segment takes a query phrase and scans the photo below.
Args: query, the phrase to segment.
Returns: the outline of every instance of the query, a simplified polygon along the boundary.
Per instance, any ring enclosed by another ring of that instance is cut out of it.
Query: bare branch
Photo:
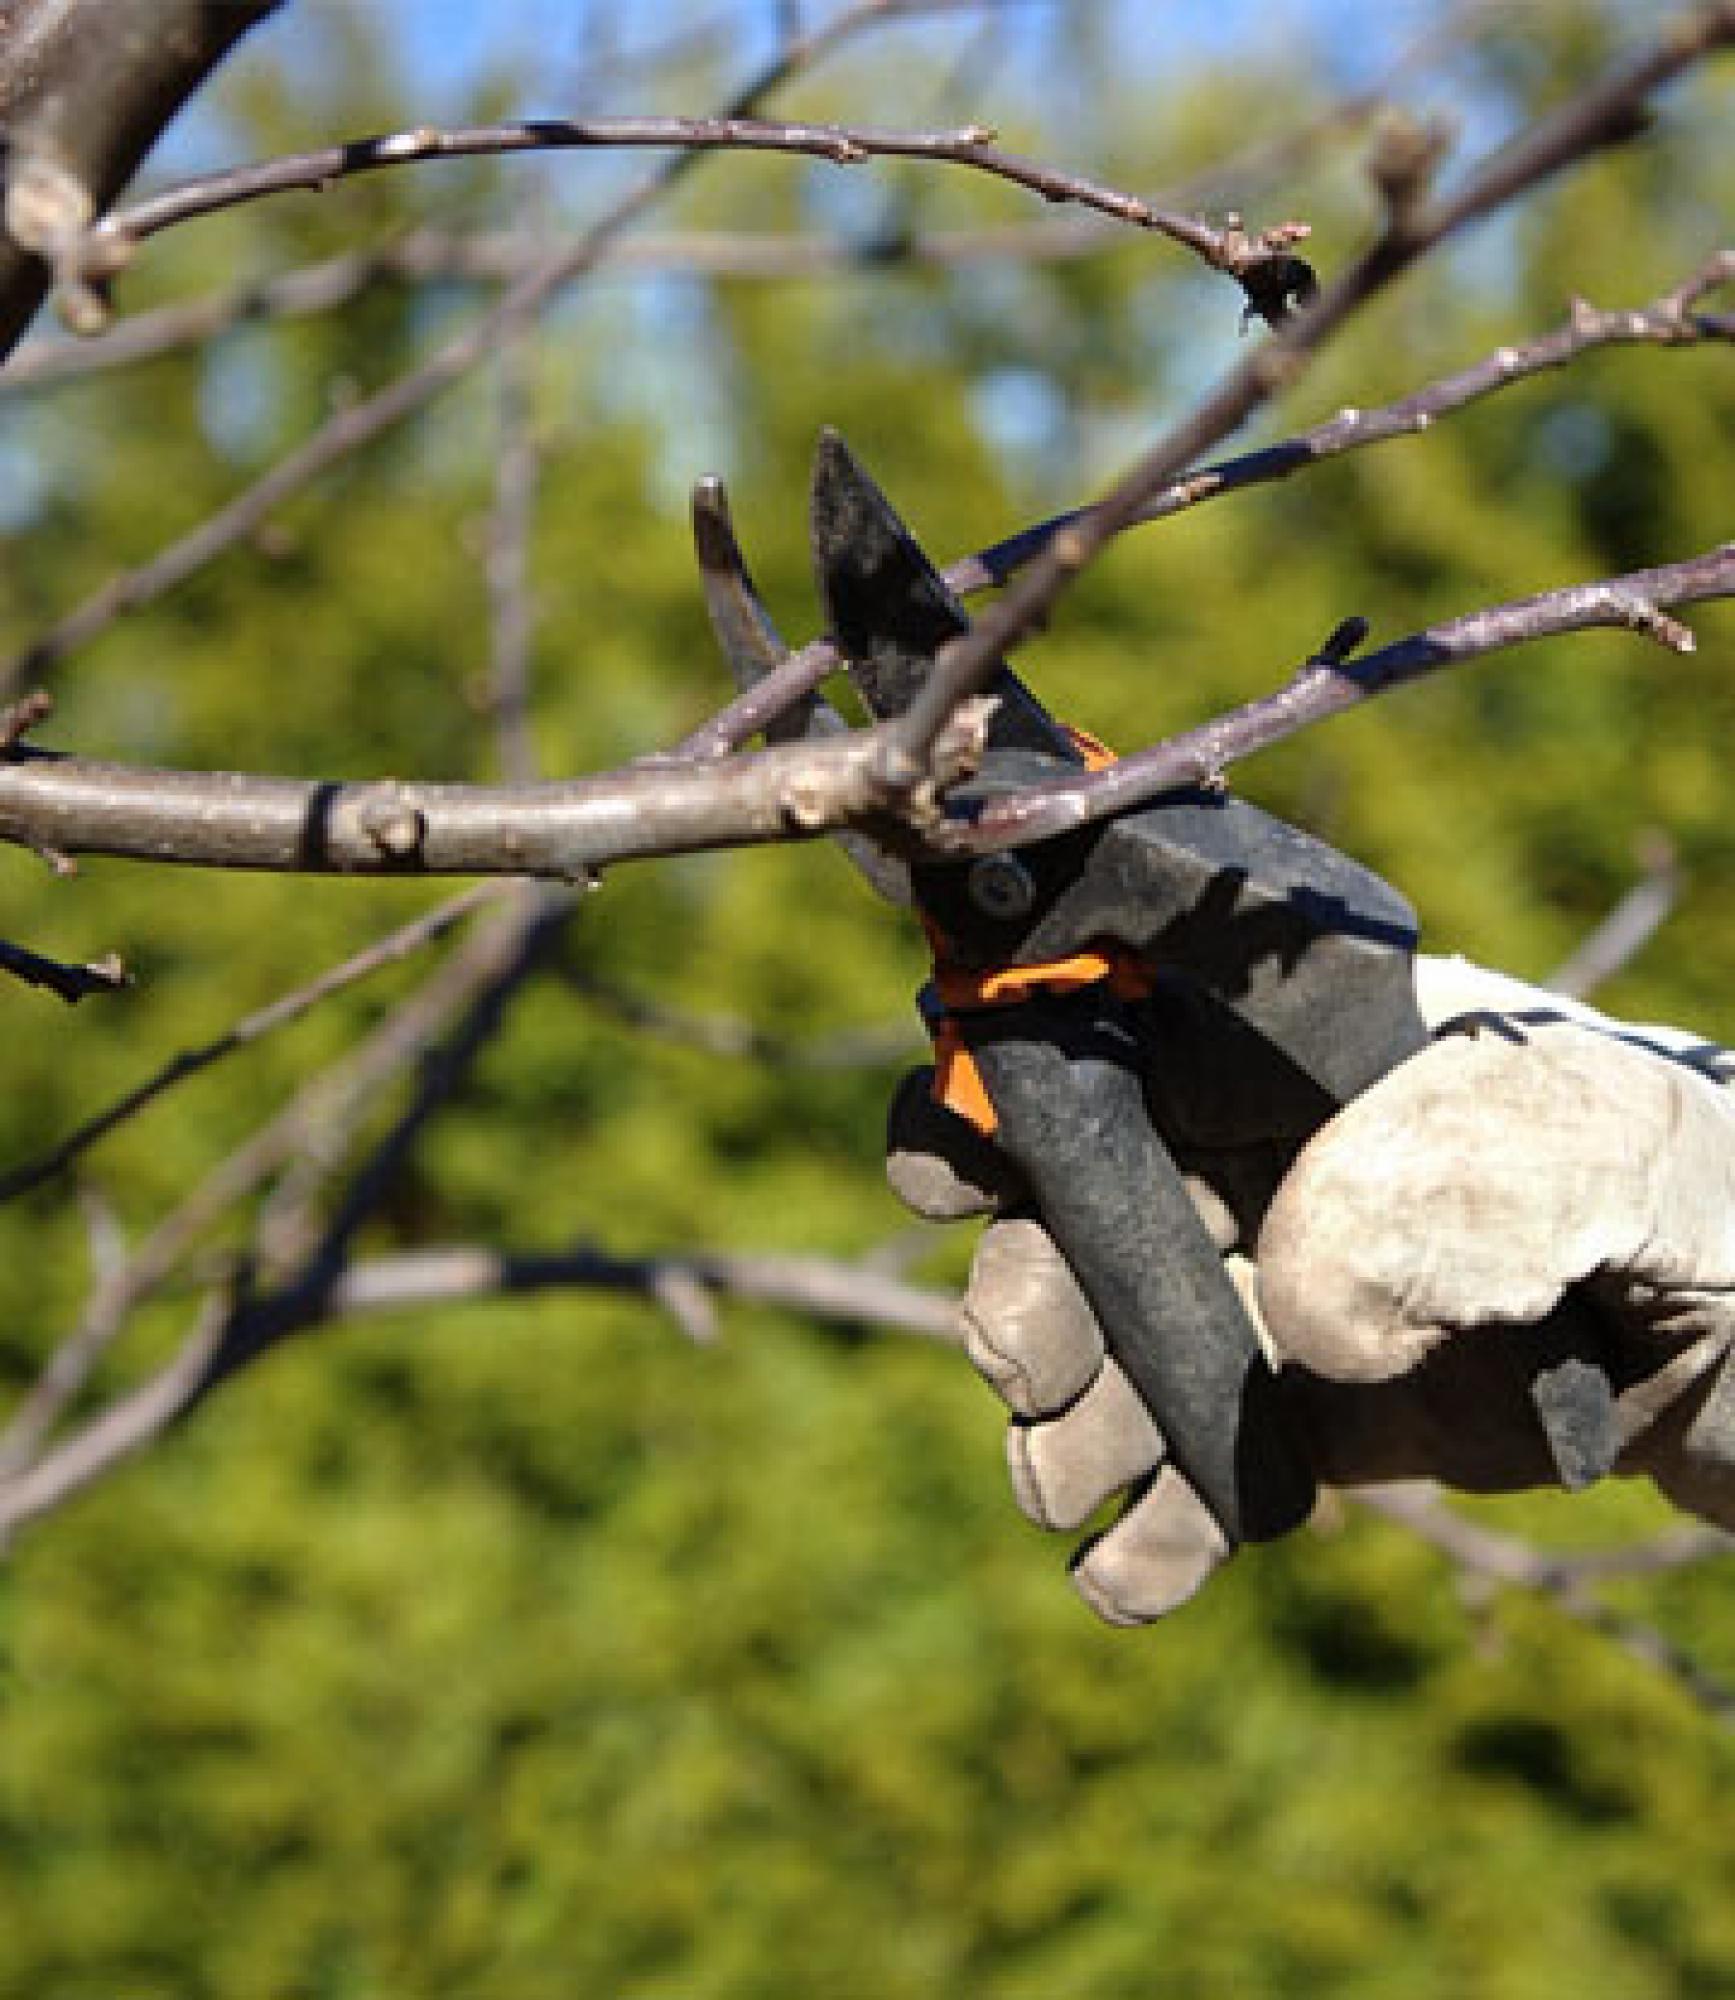
[[[540,235],[515,231],[466,234],[419,228],[375,249],[353,252],[184,303],[132,315],[111,330],[75,341],[41,339],[20,350],[0,378],[0,395],[55,386],[211,340],[245,322],[333,311],[377,284],[430,282],[509,283],[548,254]],[[1089,257],[1124,239],[1124,226],[1100,214],[1082,213],[994,227],[914,232],[890,244],[815,234],[670,233],[618,242],[606,260],[606,272],[623,275],[674,268],[716,278],[788,281],[863,269],[953,268],[996,259],[1032,264]],[[1263,137],[1150,200],[1170,210],[1221,206],[1287,179],[1327,142],[1345,140],[1377,113],[1401,77],[1439,59],[1444,48],[1465,35],[1494,0],[1473,0],[1419,36],[1376,83],[1346,96],[1287,133]],[[640,65],[612,58],[584,66],[587,87]],[[692,41],[709,46],[727,33],[719,22],[693,32]]]
[[[1674,845],[1664,834],[1651,834],[1641,846],[1642,875],[1594,929],[1544,983],[1553,990],[1572,998],[1584,999],[1632,963],[1674,911],[1683,882]]]
[[[1710,291],[1735,282],[1735,248],[1717,252],[1676,287],[1638,308],[1603,310],[1576,299],[1563,325],[1528,342],[1502,345],[1477,362],[1386,405],[1370,409],[1346,408],[1309,430],[1265,448],[1211,465],[1166,485],[1145,503],[1132,526],[1158,521],[1232,492],[1284,479],[1307,467],[1364,447],[1427,431],[1436,421],[1539,374],[1568,365],[1588,353],[1610,346],[1647,345],[1671,350],[1735,340],[1735,321],[1691,309]],[[1089,509],[1076,509],[1047,520],[949,567],[946,581],[962,596],[1001,584],[1043,552],[1057,534],[1077,525]]]
[[[306,985],[245,1016],[224,1033],[195,1048],[181,1052],[150,1077],[84,1123],[45,1154],[28,1163],[0,1173],[0,1203],[54,1178],[104,1137],[139,1114],[177,1085],[207,1070],[228,1055],[297,1020],[326,999],[421,950],[487,904],[510,892],[508,884],[495,882],[471,888],[381,938]]]
[[[896,786],[879,771],[885,731],[863,731],[820,744],[794,744],[699,765],[663,759],[587,780],[492,786],[385,781],[353,784],[224,773],[197,774],[100,763],[27,749],[0,763],[0,840],[67,853],[107,853],[162,862],[307,873],[386,874],[509,874],[574,879],[613,861],[817,835],[835,826],[902,819],[919,826],[935,818],[938,792],[973,769],[980,752],[981,718],[940,739],[935,766]]]
[[[975,123],[947,131],[908,131],[739,117],[621,117],[541,119],[450,129],[423,126],[226,170],[186,181],[109,215],[88,236],[88,254],[105,270],[130,257],[133,247],[168,227],[270,195],[299,189],[321,191],[350,176],[420,161],[574,149],[722,150],[795,154],[847,166],[878,159],[913,159],[980,172],[1032,191],[1048,202],[1074,204],[1168,237],[1241,282],[1310,233],[1307,224],[1285,223],[1249,237],[1238,225],[1222,228],[1157,207],[1138,196],[997,148],[992,129]]]
[[[980,852],[1070,830],[1177,787],[1213,781],[1231,764],[1382,691],[1499,649],[1598,626],[1635,630],[1675,650],[1691,650],[1692,635],[1666,607],[1735,595],[1735,542],[1683,562],[1534,595],[1437,624],[1354,662],[1328,646],[1279,690],[1092,775],[994,800],[967,822],[937,818],[938,795],[976,766],[983,718],[968,715],[937,741],[935,766],[887,771],[885,750],[897,741],[898,722],[828,740],[694,762],[690,742],[675,756],[591,779],[512,786],[370,782],[342,784],[236,774],[154,771],[22,749],[0,764],[0,838],[31,847],[202,865],[311,873],[510,874],[573,877],[622,860],[812,836],[842,826],[902,826],[940,853]]]
[[[70,1005],[96,994],[112,994],[130,985],[130,977],[120,959],[112,954],[82,965],[70,965],[46,957],[4,940],[0,940],[0,971],[20,981],[52,992]]]
[[[0,6],[0,125],[6,136],[4,231],[0,233],[0,357],[10,350],[38,308],[54,275],[68,281],[74,309],[99,303],[88,287],[94,273],[74,269],[90,225],[124,185],[161,131],[240,37],[275,10],[279,0],[5,0]]]
[[[1647,1666],[1673,1679],[1703,1708],[1724,1726],[1735,1725],[1735,1692],[1650,1624],[1618,1612],[1595,1594],[1595,1585],[1624,1578],[1655,1575],[1728,1555],[1735,1546],[1728,1535],[1707,1527],[1684,1527],[1629,1548],[1598,1551],[1585,1555],[1561,1555],[1488,1529],[1450,1508],[1438,1490],[1423,1484],[1362,1488],[1350,1495],[1366,1509],[1399,1524],[1445,1554],[1461,1573],[1483,1584],[1521,1588],[1543,1596],[1577,1622],[1598,1630]]]
[[[1286,686],[1092,775],[993,801],[968,825],[951,822],[927,834],[929,844],[948,852],[979,852],[1040,838],[1092,822],[1176,788],[1215,782],[1231,764],[1390,688],[1501,649],[1569,632],[1605,627],[1637,631],[1676,651],[1692,650],[1692,634],[1663,608],[1735,595],[1735,543],[1728,543],[1695,558],[1598,582],[1544,592],[1434,625],[1356,661],[1344,660],[1329,646],[1297,670]]]
[[[661,1258],[621,1259],[588,1247],[557,1254],[511,1256],[489,1250],[453,1248],[376,1258],[339,1271],[323,1286],[297,1285],[266,1297],[208,1303],[172,1361],[61,1446],[0,1478],[0,1543],[158,1438],[225,1376],[291,1335],[324,1328],[367,1313],[417,1310],[545,1290],[601,1290],[643,1297],[666,1310],[689,1287],[703,1299],[729,1298],[787,1309],[832,1324],[881,1327],[948,1344],[959,1342],[956,1302],[948,1295],[918,1287],[873,1269],[820,1258],[723,1252],[682,1253]]]
[[[430,405],[526,328],[540,309],[601,261],[617,239],[667,195],[705,154],[691,149],[674,153],[624,194],[577,239],[516,280],[496,305],[411,371],[333,416],[299,446],[207,520],[166,547],[151,561],[113,579],[0,670],[0,701],[13,698],[28,684],[126,613],[156,600],[257,529],[275,509],[330,469]],[[854,35],[888,20],[929,11],[938,0],[857,0],[824,28],[785,48],[741,88],[722,114],[725,119],[744,117],[766,95]]]
[[[0,1476],[30,1461],[140,1304],[159,1290],[230,1209],[256,1191],[283,1163],[320,1144],[331,1131],[353,1132],[370,1100],[412,1066],[422,1062],[456,1019],[496,983],[515,976],[530,928],[548,919],[557,892],[528,890],[519,884],[503,910],[342,1060],[304,1085],[279,1112],[217,1166],[97,1287],[76,1330],[60,1345],[0,1439]]]
[[[515,282],[549,254],[546,238],[517,230],[467,233],[420,228],[375,249],[354,251],[188,301],[126,316],[107,332],[77,340],[38,338],[19,348],[0,377],[0,397],[58,387],[206,343],[242,325],[333,312],[380,285],[444,283],[491,285]],[[918,233],[892,247],[817,233],[729,232],[664,232],[619,242],[598,267],[598,278],[676,271],[723,280],[787,281],[830,278],[847,271],[966,267],[985,262],[1048,263],[1095,256],[1122,232],[1098,217],[1056,216],[1018,224]]]
[[[1385,230],[1315,302],[1286,322],[1117,482],[1107,495],[1054,537],[1034,563],[972,630],[948,647],[939,669],[906,716],[889,756],[892,771],[905,756],[916,760],[960,699],[980,691],[1016,642],[1041,624],[1070,582],[1186,468],[1301,373],[1308,361],[1351,316],[1440,242],[1590,153],[1636,133],[1652,94],[1709,54],[1735,44],[1735,0],[1716,0],[1678,19],[1643,55],[1621,66],[1484,161],[1455,194],[1432,205],[1419,196],[1388,213]]]
[[[45,690],[38,689],[6,705],[0,712],[0,751],[12,750],[53,713],[53,699]]]
[[[658,1286],[676,1272],[709,1294],[781,1307],[825,1321],[881,1327],[957,1345],[959,1338],[957,1302],[950,1294],[914,1286],[867,1267],[824,1258],[723,1252],[675,1253],[649,1258],[618,1258],[589,1246],[557,1254],[511,1255],[483,1248],[431,1249],[363,1261],[349,1269],[330,1297],[332,1319],[368,1312],[399,1311],[548,1289],[597,1289],[658,1298]]]
[[[885,1068],[913,1063],[928,1045],[913,1022],[843,1029],[798,1040],[778,1036],[743,1018],[712,1013],[700,1014],[630,990],[587,967],[573,967],[564,974],[573,992],[623,1026],[709,1053],[759,1062],[776,1069],[810,1073]]]
[[[509,343],[501,354],[498,393],[499,442],[495,458],[495,496],[489,524],[485,567],[490,607],[491,646],[489,696],[502,774],[513,783],[531,782],[539,773],[530,726],[531,692],[531,651],[535,614],[530,555],[539,464],[534,424],[529,342],[520,340]]]
[[[550,946],[572,908],[568,895],[543,891],[519,898],[519,908],[479,940],[490,948],[483,975],[452,1031],[423,1059],[412,1099],[353,1177],[317,1244],[277,1291],[256,1293],[244,1279],[220,1316],[203,1315],[180,1352],[156,1377],[101,1415],[71,1440],[38,1458],[37,1451],[95,1359],[89,1335],[102,1326],[97,1316],[87,1322],[86,1339],[65,1342],[0,1443],[0,1467],[16,1476],[0,1483],[0,1533],[41,1509],[36,1500],[47,1490],[51,1505],[139,1447],[227,1378],[288,1337],[320,1323],[358,1235],[420,1140],[431,1120],[462,1082],[497,1029],[505,1008]],[[145,1251],[128,1262],[116,1289],[139,1297],[140,1272],[154,1251],[162,1270],[161,1228]]]
[[[1474,364],[1385,406],[1369,410],[1345,409],[1319,426],[1271,446],[1205,467],[1158,489],[1141,508],[1133,525],[1154,522],[1245,488],[1273,482],[1344,452],[1426,431],[1436,420],[1545,370],[1566,364],[1602,346],[1638,343],[1674,350],[1706,341],[1735,341],[1735,321],[1691,310],[1705,292],[1735,279],[1735,252],[1723,250],[1661,298],[1636,309],[1600,311],[1579,300],[1563,326],[1526,344],[1503,346]],[[687,738],[681,748],[696,756],[720,756],[748,741],[769,719],[793,712],[841,662],[829,640],[818,640],[795,652]],[[1003,584],[1045,552],[1059,534],[1078,526],[1091,511],[1087,507],[1063,513],[949,565],[944,580],[961,597]]]

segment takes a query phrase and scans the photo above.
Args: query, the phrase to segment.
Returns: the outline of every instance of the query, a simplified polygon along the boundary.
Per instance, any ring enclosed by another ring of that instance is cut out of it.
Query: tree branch
[[[539,772],[531,728],[531,662],[536,599],[530,569],[539,462],[535,433],[530,343],[522,340],[510,343],[501,354],[497,392],[498,429],[494,501],[488,525],[485,570],[490,612],[490,649],[488,695],[501,771],[509,782],[534,781]]]
[[[96,994],[109,994],[125,989],[131,979],[119,958],[111,954],[99,960],[77,965],[63,963],[4,940],[0,940],[0,971],[28,985],[48,990],[70,1005]]]
[[[1286,322],[1117,482],[1108,494],[1052,540],[1032,565],[972,630],[946,648],[940,667],[906,715],[890,757],[920,760],[923,747],[960,701],[985,687],[1005,653],[1046,619],[1060,595],[1116,535],[1135,522],[1160,490],[1301,373],[1310,359],[1353,314],[1446,238],[1594,151],[1634,135],[1652,94],[1708,55],[1735,44],[1735,0],[1715,0],[1679,18],[1654,44],[1486,159],[1455,194],[1434,204],[1426,200],[1420,168],[1400,181],[1389,159],[1385,164],[1389,200],[1386,227],[1360,258],[1309,306]]]
[[[1641,844],[1642,875],[1543,984],[1569,998],[1584,999],[1633,962],[1673,912],[1681,894],[1682,876],[1674,846],[1665,834],[1650,833]]]
[[[444,1248],[369,1259],[340,1271],[323,1287],[292,1286],[266,1297],[208,1304],[195,1321],[181,1349],[167,1365],[62,1445],[0,1478],[0,1545],[25,1524],[58,1506],[164,1434],[227,1374],[293,1334],[323,1329],[369,1313],[422,1310],[547,1290],[596,1290],[641,1297],[667,1310],[687,1285],[707,1299],[727,1298],[777,1307],[837,1325],[880,1327],[951,1345],[960,1340],[955,1299],[861,1266],[820,1258],[710,1251],[625,1260],[591,1248],[541,1255],[511,1255],[483,1249]]]
[[[410,1066],[431,1061],[430,1052],[467,1010],[473,1014],[490,990],[519,976],[527,937],[572,905],[570,896],[553,890],[531,891],[518,884],[507,907],[340,1062],[303,1085],[288,1103],[226,1158],[98,1284],[77,1327],[58,1347],[0,1438],[0,1478],[29,1464],[140,1304],[157,1292],[229,1210],[256,1190],[279,1166],[315,1144],[326,1129],[342,1130],[346,1144],[370,1099]]]
[[[719,150],[797,154],[844,166],[880,159],[912,159],[979,172],[1036,193],[1045,201],[1083,206],[1123,223],[1161,234],[1191,250],[1212,267],[1247,283],[1258,265],[1283,253],[1311,232],[1303,223],[1284,223],[1250,237],[1237,226],[1220,227],[1162,208],[1126,191],[999,149],[992,129],[976,123],[945,131],[909,131],[740,117],[619,116],[584,119],[536,119],[451,129],[423,126],[246,165],[185,181],[108,216],[88,233],[88,253],[99,269],[112,270],[129,258],[134,246],[167,228],[270,195],[295,190],[323,190],[352,175],[428,160],[581,149]]]
[[[624,860],[814,836],[839,827],[896,828],[940,854],[977,853],[1048,837],[1138,805],[1166,790],[1216,781],[1227,766],[1387,689],[1500,649],[1598,626],[1635,630],[1676,651],[1692,650],[1693,637],[1665,608],[1735,595],[1735,542],[1682,562],[1533,595],[1434,625],[1353,662],[1347,646],[1329,643],[1281,689],[1091,775],[993,800],[968,820],[939,817],[937,798],[978,761],[985,717],[969,704],[933,745],[933,766],[887,770],[885,752],[900,730],[897,721],[830,739],[693,762],[692,738],[673,756],[589,779],[510,786],[380,782],[330,783],[227,773],[195,774],[107,764],[24,748],[0,763],[0,838],[29,847],[197,865],[310,873],[574,875]]]
[[[705,154],[687,149],[676,153],[632,187],[577,239],[516,279],[495,306],[405,375],[334,415],[252,485],[148,563],[113,579],[0,670],[0,701],[6,701],[127,612],[153,602],[258,528],[275,509],[326,472],[431,404],[524,330],[540,309],[599,263],[621,235],[669,193]],[[748,116],[760,99],[866,28],[933,10],[941,0],[857,0],[824,27],[784,48],[739,90],[721,114],[725,119]],[[81,0],[94,11],[107,0]],[[141,8],[151,0],[129,0]]]
[[[1735,1689],[1713,1675],[1650,1624],[1617,1612],[1596,1594],[1595,1586],[1609,1581],[1660,1574],[1730,1554],[1735,1545],[1723,1532],[1707,1527],[1684,1527],[1629,1548],[1565,1556],[1490,1530],[1450,1508],[1439,1491],[1425,1484],[1361,1488],[1348,1495],[1364,1508],[1398,1524],[1444,1554],[1461,1574],[1481,1584],[1521,1588],[1542,1596],[1569,1617],[1604,1634],[1644,1664],[1676,1681],[1699,1706],[1725,1726],[1735,1726]]]
[[[1260,450],[1218,462],[1166,485],[1146,502],[1130,526],[1156,522],[1237,490],[1281,480],[1313,465],[1368,446],[1427,431],[1438,420],[1541,373],[1560,368],[1593,351],[1610,346],[1647,345],[1671,350],[1735,340],[1735,319],[1693,310],[1704,295],[1735,282],[1735,248],[1715,253],[1679,284],[1638,308],[1603,310],[1576,298],[1563,325],[1525,343],[1501,345],[1479,361],[1373,410],[1347,407],[1314,428]],[[1090,510],[1075,509],[1042,522],[949,567],[947,583],[962,596],[1000,585],[1046,550],[1057,534],[1076,526]]]
[[[927,835],[930,846],[948,853],[976,853],[1044,838],[1109,816],[1170,790],[1216,782],[1230,765],[1395,686],[1507,647],[1601,626],[1636,631],[1675,651],[1691,651],[1692,633],[1667,614],[1665,607],[1735,596],[1735,541],[1686,561],[1541,593],[1435,624],[1356,661],[1347,658],[1360,632],[1330,639],[1278,692],[1255,700],[1085,778],[1028,790],[987,804],[971,823],[949,822]]]
[[[0,1173],[0,1203],[55,1178],[104,1137],[145,1110],[175,1086],[204,1072],[227,1056],[296,1021],[326,999],[425,948],[488,903],[509,892],[507,883],[491,882],[467,890],[381,938],[302,987],[245,1016],[213,1040],[180,1053],[114,1103],[93,1116],[37,1159]]]
[[[620,1258],[586,1245],[564,1253],[514,1255],[483,1248],[434,1248],[363,1261],[351,1267],[332,1291],[330,1305],[333,1320],[370,1312],[411,1310],[545,1290],[598,1290],[643,1296],[655,1302],[671,1273],[686,1278],[710,1295],[776,1306],[829,1322],[880,1327],[954,1345],[960,1341],[957,1301],[951,1294],[912,1285],[868,1267],[826,1258],[720,1252],[678,1252],[646,1258]]]
[[[19,351],[0,378],[0,395],[55,386],[209,341],[245,322],[333,311],[375,285],[392,282],[511,283],[548,252],[540,236],[516,231],[464,234],[418,228],[376,249],[353,252],[176,305],[132,315],[110,331],[75,341],[40,340]],[[613,272],[678,269],[716,278],[789,281],[865,269],[949,268],[1002,259],[1032,264],[1089,257],[1123,238],[1122,227],[1103,215],[1086,213],[994,227],[916,232],[889,243],[876,238],[854,241],[827,234],[701,232],[667,234],[617,243],[606,263]],[[1255,138],[1249,145],[1150,200],[1170,210],[1228,206],[1295,173],[1326,142],[1346,139],[1379,112],[1402,77],[1439,60],[1447,45],[1464,37],[1493,0],[1470,0],[1419,36],[1375,83],[1350,93],[1290,131]],[[587,88],[644,65],[611,60],[584,69]],[[721,32],[714,28],[690,38],[708,46]]]
[[[589,779],[497,786],[387,781],[346,784],[227,773],[204,774],[128,767],[21,748],[0,761],[0,840],[61,853],[106,853],[153,861],[316,874],[506,874],[572,879],[619,860],[813,836],[840,825],[903,820],[918,827],[935,817],[937,792],[975,768],[985,718],[975,714],[938,740],[935,765],[900,788],[880,773],[884,728],[816,744],[793,744],[698,765],[666,758]]]
[[[108,331],[78,340],[35,338],[17,351],[0,377],[0,398],[54,388],[204,344],[242,325],[333,312],[377,286],[391,283],[491,285],[515,282],[549,254],[545,238],[518,231],[459,233],[421,228],[373,249],[350,252],[187,301],[126,316]],[[1046,263],[1096,256],[1119,232],[1099,218],[1056,217],[1002,226],[923,232],[890,246],[820,233],[672,231],[620,241],[599,266],[598,275],[626,277],[670,271],[717,279],[777,281],[824,279],[852,271],[967,267],[984,262]]]
[[[6,136],[4,231],[0,233],[0,357],[12,348],[54,281],[64,282],[74,313],[97,306],[81,261],[90,225],[124,185],[164,127],[240,37],[275,10],[280,0],[0,0],[0,125]]]
[[[1156,522],[1236,491],[1280,480],[1319,462],[1357,449],[1424,432],[1438,420],[1513,385],[1607,345],[1644,344],[1672,350],[1708,341],[1735,342],[1735,318],[1693,310],[1709,291],[1735,281],[1735,251],[1723,249],[1660,297],[1636,309],[1600,310],[1576,299],[1564,325],[1525,344],[1502,346],[1472,365],[1374,410],[1345,409],[1310,431],[1167,482],[1151,495],[1128,526]],[[772,718],[791,710],[841,664],[834,645],[822,638],[803,648],[688,737],[682,747],[697,756],[720,756],[747,741]],[[949,565],[944,578],[953,592],[966,597],[1002,584],[1047,552],[1058,536],[1074,529],[1092,512],[1088,507],[1065,512]]]

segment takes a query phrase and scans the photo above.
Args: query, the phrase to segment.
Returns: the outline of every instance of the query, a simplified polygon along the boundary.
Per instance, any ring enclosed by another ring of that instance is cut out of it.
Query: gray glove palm
[[[1180,1159],[1197,1207],[1226,1258],[1285,1384],[1286,1407],[1321,1481],[1342,1486],[1422,1476],[1474,1491],[1515,1490],[1554,1482],[1556,1463],[1536,1419],[1529,1383],[1554,1337],[1547,1317],[1571,1285],[1589,1286],[1611,1330],[1622,1448],[1616,1471],[1648,1474],[1678,1505],[1735,1528],[1735,1387],[1723,1369],[1735,1332],[1735,1071],[1724,1051],[1669,1030],[1634,1029],[1463,961],[1418,960],[1418,998],[1437,1040],[1348,1106],[1310,1141],[1267,1201],[1248,1196],[1270,1182],[1270,1161],[1222,1153]],[[1160,1431],[1116,1364],[1063,1260],[990,1148],[911,1081],[894,1106],[888,1171],[894,1187],[917,1212],[940,1220],[991,1212],[963,1306],[970,1358],[1012,1411],[1007,1454],[1017,1503],[1039,1525],[1072,1531],[1117,1492],[1130,1496],[1118,1521],[1081,1549],[1072,1573],[1083,1597],[1111,1623],[1143,1623],[1184,1603],[1231,1553],[1215,1521],[1168,1458]]]

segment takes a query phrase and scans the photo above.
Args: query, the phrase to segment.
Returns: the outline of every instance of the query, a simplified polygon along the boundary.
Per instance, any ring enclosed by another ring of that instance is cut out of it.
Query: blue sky
[[[555,99],[568,97],[597,49],[639,50],[700,28],[726,38],[737,66],[743,71],[773,46],[780,9],[775,0],[682,0],[658,6],[610,0],[293,0],[259,33],[256,46],[268,44],[290,59],[317,42],[323,16],[364,13],[387,33],[428,117],[451,117],[464,103],[473,77],[495,65],[513,64],[550,81]],[[1300,40],[1311,64],[1353,84],[1373,74],[1416,29],[1442,13],[1441,0],[1000,0],[994,30],[998,59],[1029,68],[1040,63],[1069,22],[1088,21],[1112,37],[1125,60],[1158,74],[1200,56],[1231,53],[1255,37],[1263,45]],[[942,49],[979,30],[980,16],[892,29],[915,48]],[[839,11],[840,0],[806,0],[802,11],[809,20],[824,20]],[[615,108],[628,108],[618,92],[610,92]]]

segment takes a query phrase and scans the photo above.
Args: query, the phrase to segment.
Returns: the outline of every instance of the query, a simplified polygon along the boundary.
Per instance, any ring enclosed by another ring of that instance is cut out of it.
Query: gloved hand
[[[1570,1285],[1588,1289],[1606,1324],[1602,1362],[1617,1378],[1621,1473],[1646,1473],[1673,1502],[1727,1528],[1735,1521],[1735,1057],[1675,1030],[1638,1029],[1460,960],[1418,959],[1417,998],[1436,1040],[1325,1124],[1298,1156],[1261,1215],[1248,1216],[1246,1163],[1221,1154],[1177,1161],[1282,1376],[1286,1408],[1321,1481],[1339,1486],[1424,1476],[1472,1491],[1506,1491],[1557,1482],[1556,1466],[1529,1393],[1539,1358],[1559,1359],[1559,1331],[1548,1318]],[[907,1080],[892,1110],[887,1170],[894,1189],[916,1212],[938,1221],[990,1213],[963,1306],[970,1359],[1012,1411],[1007,1454],[1018,1505],[1044,1527],[1074,1530],[1116,1492],[1129,1497],[1116,1523],[1080,1549],[1072,1573],[1084,1599],[1110,1623],[1143,1623],[1183,1604],[1232,1552],[1213,1518],[1166,1455],[1162,1434],[1113,1359],[1072,1276],[992,1144],[929,1098],[924,1071]]]

